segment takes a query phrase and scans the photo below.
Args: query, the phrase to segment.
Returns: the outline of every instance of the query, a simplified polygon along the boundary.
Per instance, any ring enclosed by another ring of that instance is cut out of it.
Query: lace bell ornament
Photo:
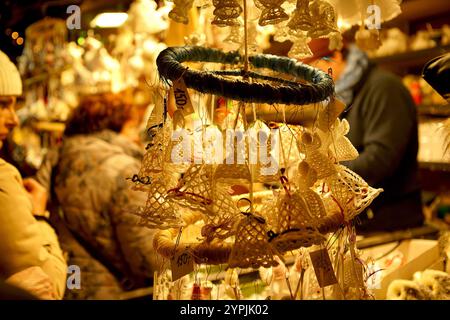
[[[174,5],[173,9],[169,12],[169,17],[173,20],[179,23],[188,24],[189,22],[188,14],[190,9],[192,8],[194,0],[173,0]]]
[[[248,214],[237,223],[235,232],[236,236],[235,242],[231,252],[228,264],[229,268],[234,268],[238,267],[243,268],[256,268],[263,267],[267,268],[278,265],[274,258],[275,253],[268,241],[265,221],[262,217],[256,216],[252,214]]]

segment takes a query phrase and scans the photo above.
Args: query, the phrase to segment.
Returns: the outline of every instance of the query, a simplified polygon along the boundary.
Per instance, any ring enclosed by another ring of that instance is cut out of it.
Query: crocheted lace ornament
[[[214,12],[213,10],[214,18],[211,23],[217,25],[221,27],[230,26],[239,26],[239,22],[237,18],[239,17],[243,10],[241,6],[237,0],[213,0],[213,4],[215,8]]]
[[[173,9],[169,12],[169,17],[175,21],[179,23],[188,24],[189,20],[188,17],[188,13],[190,9],[191,9],[193,4],[193,0],[173,0],[174,5]]]
[[[360,26],[362,27],[356,32],[355,37],[355,41],[358,47],[363,50],[370,51],[378,49],[381,45],[382,43],[380,39],[380,35],[379,30],[375,29],[365,29],[364,26]]]
[[[273,218],[271,218],[273,225],[270,234],[270,241],[275,248],[280,252],[284,252],[297,249],[301,247],[308,247],[314,244],[320,244],[325,240],[324,236],[317,231],[316,226],[318,222],[310,213],[302,195],[298,191],[291,194],[281,191],[274,207]]]
[[[313,26],[313,22],[311,16],[309,8],[309,0],[297,0],[296,8],[293,13],[291,19],[288,24],[288,27],[296,33],[300,31],[305,31],[307,32],[311,30]]]
[[[342,165],[337,165],[338,174],[331,177],[327,180],[333,197],[339,206],[344,216],[346,221],[351,220],[369,206],[372,202],[384,189],[376,189],[369,186],[359,175]]]
[[[177,187],[168,191],[168,197],[174,199],[175,202],[181,206],[194,210],[199,210],[205,213],[208,209],[208,206],[213,203],[213,166],[204,164],[202,165],[192,164],[183,175],[179,182]]]
[[[255,268],[264,267],[266,268],[277,265],[277,263],[274,258],[275,253],[268,241],[267,236],[266,224],[264,219],[254,215],[250,214],[238,222],[235,231],[236,239],[229,258],[228,264],[230,268],[240,267],[241,268],[246,268],[250,267]]]
[[[213,195],[213,202],[206,211],[207,215],[205,218],[205,226],[203,227],[201,232],[202,236],[206,238],[206,242],[210,242],[214,239],[225,239],[233,235],[233,228],[238,217],[239,217],[240,213],[230,194],[224,189],[216,185]]]
[[[224,40],[225,43],[240,44],[238,45],[242,44],[243,40],[243,33],[242,28],[243,28],[241,24],[236,25],[230,26],[228,35]]]
[[[254,165],[255,174],[254,176],[254,180],[260,182],[268,182],[279,181],[280,174],[279,173],[279,149],[280,141],[278,130],[270,130],[268,126],[261,120],[256,120],[249,128],[248,132],[250,133],[248,150],[249,148],[249,162],[257,165]]]
[[[312,133],[306,132],[301,135],[301,139],[298,141],[298,145],[299,149],[305,154],[305,161],[310,167],[316,171],[317,175],[317,179],[322,179],[336,174],[337,172],[335,167],[333,163],[328,157],[328,156],[321,151],[321,139],[317,133]]]
[[[314,221],[318,221],[323,218],[327,216],[327,212],[322,199],[320,195],[311,189],[317,181],[317,175],[316,171],[309,166],[307,162],[301,162],[299,165],[299,179],[298,183],[299,189],[298,194],[304,201],[306,205],[310,215],[314,218]]]
[[[311,19],[313,23],[312,29],[308,31],[308,36],[314,39],[328,36],[334,32],[338,32],[337,23],[337,16],[334,9],[332,5],[325,1],[321,0],[314,0],[309,7],[311,14]]]
[[[318,133],[322,140],[322,152],[325,154],[329,154],[337,162],[355,160],[358,156],[358,152],[346,136],[348,134],[350,127],[348,121],[345,119],[342,120],[336,119],[335,123],[327,134],[320,131]]]
[[[345,110],[345,104],[337,99],[333,98],[330,102],[325,105],[325,107],[321,109],[318,115],[317,126],[320,130],[324,132],[328,132],[335,123],[336,119],[338,119],[339,115]]]
[[[168,189],[167,185],[160,180],[158,180],[151,183],[145,207],[140,208],[136,215],[140,216],[140,225],[150,228],[164,229],[173,228],[178,228],[185,225],[184,221],[182,220],[179,206],[171,200],[166,198]]]
[[[272,24],[277,24],[281,22],[289,19],[289,17],[281,6],[286,0],[254,0],[255,4],[257,8],[261,9],[262,11],[259,21],[258,20],[259,25],[264,26]]]
[[[295,37],[293,38],[295,39],[291,48],[288,54],[289,57],[301,60],[309,57],[313,56],[313,54],[311,50],[308,45],[308,42],[312,41],[311,40],[311,38],[310,38],[305,35],[301,33],[297,33]]]

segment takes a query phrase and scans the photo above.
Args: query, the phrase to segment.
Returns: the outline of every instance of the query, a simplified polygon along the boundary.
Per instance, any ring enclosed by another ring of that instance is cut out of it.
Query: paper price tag
[[[190,97],[185,83],[183,78],[181,76],[180,79],[176,80],[173,81],[173,92],[176,105],[177,109],[181,109],[182,110],[184,115],[186,116],[190,114],[194,113],[194,109],[192,105]]]
[[[331,262],[327,249],[321,249],[310,253],[310,255],[314,270],[320,287],[322,288],[331,285],[338,283],[331,263]]]
[[[190,253],[187,248],[186,249],[178,251],[175,255],[171,260],[172,280],[173,281],[175,281],[184,276],[194,271],[194,262],[192,257]]]

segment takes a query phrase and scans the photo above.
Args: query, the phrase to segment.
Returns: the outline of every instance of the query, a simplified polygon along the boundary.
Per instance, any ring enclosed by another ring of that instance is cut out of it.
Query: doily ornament
[[[240,24],[238,18],[241,14],[243,10],[241,6],[237,0],[213,0],[213,4],[215,8],[213,12],[214,18],[211,23],[218,26],[222,27],[231,26],[239,26]]]
[[[235,231],[236,237],[234,245],[232,249],[228,263],[230,268],[234,268],[238,267],[242,268],[246,268],[250,267],[255,268],[264,267],[266,268],[278,265],[274,258],[275,253],[268,241],[266,226],[266,222],[263,218],[252,214],[249,214],[239,221]]]
[[[169,17],[173,20],[179,23],[187,24],[189,23],[188,14],[189,10],[192,8],[193,4],[193,0],[173,0],[174,5],[173,9],[169,12]]]
[[[258,22],[260,26],[274,25],[289,19],[289,17],[281,6],[287,0],[254,0],[256,7],[263,11],[262,12],[260,18]]]
[[[308,31],[308,36],[313,39],[327,37],[333,32],[338,32],[337,23],[337,17],[334,9],[332,5],[325,1],[321,0],[314,0],[309,7],[311,14],[311,20],[313,21],[313,25],[312,29]]]

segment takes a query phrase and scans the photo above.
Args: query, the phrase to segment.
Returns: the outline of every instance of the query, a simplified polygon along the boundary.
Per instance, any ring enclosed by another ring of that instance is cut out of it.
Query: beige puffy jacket
[[[44,221],[37,221],[32,214],[32,204],[23,186],[20,174],[16,168],[0,158],[0,278],[7,279],[9,283],[19,286],[40,298],[47,299],[54,298],[59,300],[63,297],[66,285],[67,267],[54,230]]]

